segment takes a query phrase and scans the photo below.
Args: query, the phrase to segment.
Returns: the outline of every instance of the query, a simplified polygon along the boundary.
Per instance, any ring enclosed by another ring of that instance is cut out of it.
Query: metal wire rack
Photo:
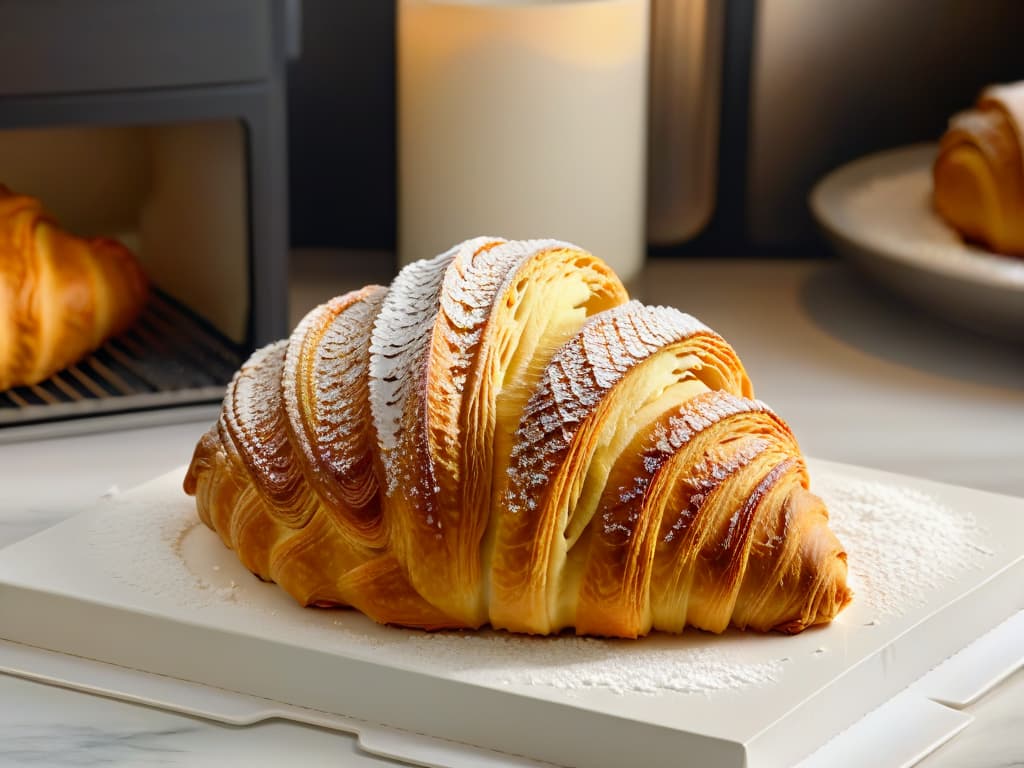
[[[38,384],[0,391],[0,432],[8,426],[102,414],[214,402],[222,399],[226,385],[245,357],[243,346],[234,343],[189,310],[168,296],[154,290],[141,316],[127,332],[109,341],[88,357]]]

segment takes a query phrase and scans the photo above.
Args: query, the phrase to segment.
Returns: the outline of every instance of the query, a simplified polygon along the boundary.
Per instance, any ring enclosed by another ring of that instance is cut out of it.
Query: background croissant
[[[808,489],[805,465],[788,426],[752,396],[749,380],[735,352],[722,338],[687,314],[633,302],[608,266],[584,251],[557,241],[510,242],[482,237],[404,269],[388,289],[370,285],[310,311],[288,339],[260,350],[236,373],[218,421],[198,444],[184,483],[202,518],[256,575],[279,584],[303,605],[351,605],[380,622],[427,628],[483,626],[545,635],[572,626],[579,633],[636,638],[654,629],[678,632],[688,625],[720,633],[726,626],[795,632],[831,620],[848,601],[845,552],[828,527],[826,507]]]
[[[62,231],[44,212],[39,200],[14,193],[0,185],[0,389],[37,383],[84,357],[107,339],[125,330],[142,310],[147,294],[147,281],[132,253],[115,241],[104,238],[85,240]]]
[[[981,242],[992,250],[1006,254],[1024,256],[1024,81],[1015,84],[986,88],[974,108],[954,116],[940,143],[939,153],[933,168],[935,208],[945,220],[966,238]]]

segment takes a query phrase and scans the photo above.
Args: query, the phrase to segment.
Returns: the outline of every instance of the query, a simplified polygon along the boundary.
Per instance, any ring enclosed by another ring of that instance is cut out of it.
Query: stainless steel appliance
[[[286,333],[287,224],[285,118],[285,66],[290,40],[296,39],[297,5],[283,0],[95,0],[91,2],[10,0],[0,3],[0,56],[12,66],[0,66],[0,183],[39,198],[67,230],[84,235],[113,235],[135,249],[154,287],[152,300],[135,327],[85,360],[38,385],[0,392],[0,440],[178,418],[180,407],[219,403],[226,382],[250,350]]]

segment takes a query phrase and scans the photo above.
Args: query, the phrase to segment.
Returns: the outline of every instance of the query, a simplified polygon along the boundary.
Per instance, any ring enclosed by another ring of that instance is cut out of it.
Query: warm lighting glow
[[[600,255],[629,277],[642,262],[647,74],[648,0],[574,0],[550,2],[497,0],[400,0],[398,29],[399,79],[400,258],[404,262],[429,256],[466,237],[480,233],[515,238],[553,236],[574,241]]]
[[[514,47],[520,55],[528,52],[563,62],[567,65],[597,69],[618,67],[646,53],[646,38],[623,33],[647,13],[641,2],[616,0],[570,0],[566,2],[542,2],[538,0],[463,0],[459,1],[417,0],[403,4],[404,23],[416,29],[415,39],[429,61],[499,46]]]

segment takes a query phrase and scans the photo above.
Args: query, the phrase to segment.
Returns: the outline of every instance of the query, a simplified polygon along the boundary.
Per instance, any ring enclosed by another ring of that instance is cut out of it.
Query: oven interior
[[[0,391],[0,443],[20,437],[33,425],[90,421],[86,417],[218,403],[229,379],[252,348],[252,264],[246,127],[240,120],[224,119],[156,125],[46,127],[0,131],[0,181],[12,190],[37,197],[62,228],[79,236],[115,236],[136,253],[151,283],[149,303],[133,327],[82,360],[39,384]]]

